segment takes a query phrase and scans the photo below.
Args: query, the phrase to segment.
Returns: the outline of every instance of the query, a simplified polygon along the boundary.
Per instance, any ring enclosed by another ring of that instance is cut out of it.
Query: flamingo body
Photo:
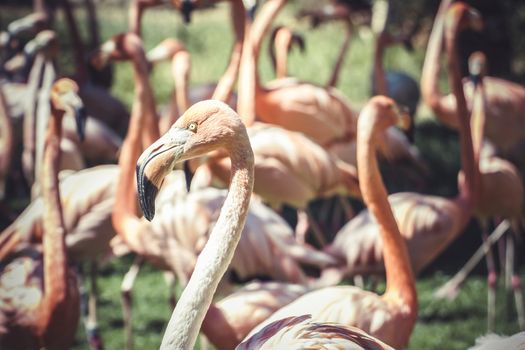
[[[394,215],[399,226],[400,232],[406,243],[413,272],[418,273],[431,263],[461,232],[466,223],[462,209],[451,200],[445,198],[414,193],[403,192],[390,195],[388,199]],[[382,248],[382,241],[380,237],[376,221],[368,210],[364,210],[342,228],[337,234],[333,242],[326,250],[346,262],[347,273],[351,274],[372,273],[380,273],[384,271]]]
[[[383,349],[388,350],[393,349],[388,345],[370,336],[361,330],[355,327],[349,327],[334,323],[323,323],[310,320],[311,315],[304,315],[300,316],[292,316],[273,322],[267,326],[258,333],[242,343],[236,348],[237,350],[260,349],[328,349],[351,350],[379,350]]]

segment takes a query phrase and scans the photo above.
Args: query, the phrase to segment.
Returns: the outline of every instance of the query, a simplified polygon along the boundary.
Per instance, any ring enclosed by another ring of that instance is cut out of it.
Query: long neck
[[[4,154],[0,158],[0,200],[4,199],[5,189],[5,177],[9,170],[12,156],[13,146],[13,130],[11,120],[8,114],[8,107],[7,102],[4,95],[2,91],[0,91],[0,148]]]
[[[62,115],[57,115],[56,111],[53,111],[49,119],[45,139],[44,158],[42,174],[41,180],[43,201],[44,201],[43,223],[44,233],[42,240],[43,248],[44,272],[44,295],[40,309],[43,314],[41,327],[44,327],[50,319],[55,307],[65,299],[67,290],[67,262],[65,240],[65,228],[60,199],[58,175],[60,158],[60,146]]]
[[[131,111],[131,115],[128,129],[126,137],[123,143],[119,159],[120,174],[117,185],[115,201],[112,214],[112,222],[116,231],[135,253],[141,254],[143,249],[138,239],[136,229],[139,221],[137,201],[137,193],[132,189],[136,188],[135,181],[135,171],[136,163],[140,154],[141,144],[144,140],[151,143],[149,139],[152,136],[151,129],[146,138],[143,132],[147,119],[154,119],[150,112],[148,115],[146,104],[150,93],[149,82],[143,71],[145,63],[140,60],[134,61],[135,81],[135,96]],[[156,122],[154,127],[157,127]]]
[[[36,102],[44,66],[44,56],[39,53],[36,57],[30,72],[28,83],[28,88],[26,94],[27,106],[24,113],[23,126],[23,150],[22,161],[25,175],[30,185],[34,182],[35,155],[36,149]]]
[[[388,96],[387,85],[385,77],[385,73],[383,65],[383,59],[384,49],[383,40],[376,36],[375,46],[373,66],[373,78],[375,89],[374,94]],[[382,33],[377,35],[383,35]]]
[[[161,349],[193,349],[198,333],[218,284],[230,263],[239,240],[246,218],[251,194],[253,187],[253,154],[250,147],[247,135],[244,134],[241,143],[230,148],[230,154],[232,166],[232,173],[229,192],[222,208],[216,224],[207,242],[198,259],[189,283],[184,290],[170,319],[161,344]]]
[[[339,74],[340,76],[340,71],[343,65],[349,47],[351,43],[352,35],[352,26],[350,20],[347,24],[347,29],[345,38],[340,50],[339,54],[333,69],[329,80],[326,87],[336,87],[338,82]]]
[[[176,103],[179,114],[181,115],[190,107],[190,103],[188,93],[188,86],[189,74],[191,67],[190,57],[188,51],[179,51],[173,58],[172,65],[172,69],[174,78],[175,88]]]
[[[422,96],[426,104],[432,107],[433,109],[437,107],[442,96],[438,87],[440,68],[441,55],[443,43],[444,16],[452,1],[453,0],[442,0],[441,4],[437,13],[429,40],[422,71],[421,82],[421,86]]]
[[[465,203],[467,209],[471,209],[475,203],[477,193],[476,189],[479,178],[478,174],[479,170],[475,161],[471,134],[469,116],[461,79],[459,65],[457,50],[457,22],[448,28],[446,43],[446,47],[448,59],[449,83],[456,100],[457,118],[459,129],[460,153],[461,159],[461,166],[462,170],[465,175],[465,185],[460,187],[459,199]]]
[[[285,78],[287,75],[287,64],[289,52],[291,45],[291,36],[290,36],[284,40],[283,39],[279,40],[279,36],[275,44],[275,51],[276,55],[275,60],[275,68],[276,78],[280,79],[281,78]]]
[[[143,120],[144,124],[142,140],[142,145],[145,149],[147,147],[157,140],[160,136],[156,111],[156,105],[153,91],[149,80],[149,76],[147,64],[147,59],[143,49],[141,48],[136,50],[132,55],[132,62],[134,71],[135,91],[135,97],[132,109],[136,111],[136,113],[142,113],[146,116]]]
[[[417,310],[417,297],[413,274],[410,264],[406,247],[400,233],[387,198],[387,192],[380,174],[376,157],[376,138],[382,136],[377,127],[380,111],[370,107],[363,111],[358,121],[357,146],[357,152],[358,172],[362,196],[368,208],[377,221],[381,237],[383,241],[383,252],[386,274],[386,289],[385,296],[394,296],[403,301],[414,314]]]
[[[245,31],[246,33],[243,45],[243,50],[239,77],[238,90],[237,111],[243,122],[247,126],[251,125],[255,122],[256,114],[255,116],[256,78],[257,73],[253,53],[251,40],[252,34],[251,32],[252,24],[250,20],[246,20]]]
[[[268,30],[271,23],[287,0],[268,0],[263,6],[252,25],[248,19],[246,22],[246,34],[243,49],[243,55],[241,63],[241,69],[239,81],[239,99],[237,111],[245,124],[249,126],[255,121],[255,104],[256,92],[262,90],[258,73],[257,67],[260,50],[264,36]]]
[[[484,90],[482,81],[480,81],[475,84],[473,97],[472,102],[471,120],[470,121],[472,137],[474,157],[476,164],[479,170],[479,162],[483,143],[485,122],[486,118],[485,109]]]
[[[235,40],[230,57],[229,64],[225,72],[219,81],[212,97],[214,99],[224,102],[228,102],[238,77],[243,47],[243,43],[245,39],[245,24],[246,18],[245,9],[242,0],[233,0],[231,5],[232,7],[232,19],[235,35]]]

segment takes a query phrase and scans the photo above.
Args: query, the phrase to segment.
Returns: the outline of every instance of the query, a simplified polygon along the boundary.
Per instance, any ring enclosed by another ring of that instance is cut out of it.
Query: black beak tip
[[[139,203],[144,216],[148,221],[152,221],[155,215],[155,199],[158,192],[158,188],[144,175],[142,167],[137,166],[137,182],[139,198]]]
[[[181,12],[183,16],[183,19],[185,24],[189,24],[191,21],[191,15],[193,8],[193,6],[191,2],[189,1],[183,1],[181,7]]]
[[[85,107],[80,107],[76,112],[75,120],[76,119],[77,132],[81,141],[84,141],[85,137],[85,126],[87,117],[87,113]]]

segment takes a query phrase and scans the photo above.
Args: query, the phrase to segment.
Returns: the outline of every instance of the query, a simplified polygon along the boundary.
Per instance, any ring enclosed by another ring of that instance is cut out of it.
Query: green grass
[[[463,263],[477,241],[472,238],[476,231],[475,225],[470,225],[468,236],[463,237],[420,278],[417,285],[420,302],[419,318],[408,349],[465,349],[474,343],[474,339],[484,333],[486,328],[486,282],[478,269],[475,276],[469,279],[456,301],[437,301],[432,298],[433,291],[446,280],[443,269],[450,275]],[[190,26],[184,26],[178,13],[169,6],[146,11],[143,24],[143,33],[146,49],[150,49],[166,37],[173,36],[184,41],[192,55],[191,85],[217,80],[224,70],[233,38],[229,21],[229,10],[227,4],[221,4],[214,9],[195,12]],[[285,7],[274,24],[288,24],[305,35],[307,49],[304,55],[297,50],[292,51],[289,62],[289,74],[306,81],[323,84],[327,81],[344,35],[344,25],[335,23],[323,26],[316,30],[310,30],[307,23],[295,20],[293,14],[298,4]],[[159,347],[164,327],[171,313],[168,301],[168,291],[160,272],[147,265],[139,274],[133,293],[134,333],[135,349],[154,349]],[[456,176],[459,166],[456,134],[436,123],[428,109],[419,106],[416,143],[434,171],[429,182],[429,192],[450,196],[456,192]],[[124,337],[120,301],[120,282],[131,262],[129,257],[109,263],[103,268],[99,282],[100,297],[98,317],[106,349],[122,349]],[[340,79],[339,88],[355,106],[362,106],[369,96],[372,59],[372,37],[363,30],[354,36]],[[405,71],[419,80],[424,53],[424,47],[417,47],[413,55],[400,48],[389,49],[385,62],[388,67]],[[127,29],[127,8],[106,6],[98,9],[102,40]],[[133,81],[130,63],[115,63],[115,78],[111,92],[130,106],[133,98]],[[153,71],[152,80],[158,104],[167,103],[173,88],[169,64],[158,65]],[[496,332],[507,334],[516,333],[518,329],[515,314],[507,315],[504,309],[503,290],[499,287]],[[62,74],[70,74],[72,63],[70,44],[61,14],[56,20],[62,46],[62,53],[59,58],[59,68]],[[0,7],[1,30],[10,20],[28,13],[29,9]],[[264,82],[272,79],[274,75],[264,46],[259,68]],[[74,349],[87,349],[81,324]],[[442,86],[446,87],[446,80],[443,76]],[[76,14],[82,19],[82,12]]]
[[[408,350],[424,349],[429,350],[463,350],[474,344],[475,339],[486,332],[486,311],[487,289],[485,279],[482,275],[470,276],[455,300],[438,300],[433,297],[433,292],[449,279],[442,272],[418,278],[417,287],[419,295],[419,314],[417,323],[409,344]],[[139,274],[133,292],[133,325],[135,350],[155,349],[159,347],[164,328],[171,314],[168,298],[168,289],[163,279],[162,273],[146,264]],[[120,284],[123,276],[132,260],[127,257],[110,263],[103,268],[99,280],[100,297],[99,304],[99,318],[101,333],[107,349],[122,349],[124,345],[124,338],[120,299]],[[519,331],[514,308],[508,314],[505,307],[505,291],[500,277],[498,291],[496,327],[495,332],[502,334],[512,334]],[[87,349],[83,326],[79,325],[74,350]],[[385,286],[379,286],[380,291]],[[525,274],[521,273],[523,279]]]

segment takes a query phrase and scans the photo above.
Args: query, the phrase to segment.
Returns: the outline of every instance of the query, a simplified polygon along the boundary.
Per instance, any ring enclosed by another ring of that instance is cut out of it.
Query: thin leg
[[[487,329],[489,333],[494,330],[496,315],[496,293],[497,275],[494,258],[490,245],[485,251],[487,270],[488,273],[487,278],[488,291],[487,300]],[[481,219],[480,223],[482,231],[482,236],[483,242],[485,245],[488,239],[487,224],[487,220]]]
[[[324,199],[322,203],[318,212],[321,223],[327,223],[330,217],[330,214],[332,214],[332,210],[331,211],[333,201],[328,199]],[[333,211],[335,211],[335,207],[334,209]],[[332,217],[333,219],[333,214]]]
[[[92,261],[90,265],[90,288],[87,319],[86,325],[86,329],[88,341],[91,349],[96,350],[103,350],[103,342],[98,329],[97,314],[97,298],[98,292],[97,285],[98,265],[96,261]]]
[[[303,210],[297,210],[297,222],[295,230],[296,239],[300,244],[304,244],[306,239],[306,234],[309,228],[308,221],[308,217],[307,213]]]
[[[512,302],[513,293],[512,286],[512,280],[514,260],[514,246],[513,241],[512,232],[508,232],[506,236],[505,245],[505,284],[506,296],[505,301],[507,317],[510,321],[511,316]]]
[[[516,249],[515,242],[515,238],[511,233],[507,237],[507,249],[508,259],[507,263],[511,266],[511,287],[514,297],[519,326],[521,330],[525,330],[525,315],[522,292],[521,283],[520,277],[516,270],[515,255]],[[517,225],[515,225],[516,229],[516,233],[518,234]]]
[[[326,246],[326,240],[325,238],[322,230],[318,224],[314,219],[309,209],[310,208],[306,208],[306,215],[307,213],[309,227],[310,227],[318,244],[319,244],[320,248]]]
[[[362,275],[356,275],[353,277],[354,285],[361,289],[364,289],[365,286],[364,279]]]
[[[348,202],[346,198],[342,196],[338,196],[339,202],[340,202],[345,214],[345,216],[346,222],[350,221],[355,215],[355,213],[352,207]]]
[[[452,278],[442,286],[434,293],[434,297],[439,298],[444,298],[453,299],[457,296],[460,287],[468,275],[484,256],[487,249],[501,238],[501,237],[508,229],[510,225],[508,220],[504,220],[495,229],[488,238],[486,242],[484,242],[467,262],[464,267],[459,270],[453,278]]]
[[[121,294],[123,313],[124,324],[125,340],[125,350],[133,350],[132,318],[132,314],[131,291],[134,284],[136,278],[144,261],[144,259],[140,256],[136,256],[134,261],[132,265],[124,277],[121,286]]]

